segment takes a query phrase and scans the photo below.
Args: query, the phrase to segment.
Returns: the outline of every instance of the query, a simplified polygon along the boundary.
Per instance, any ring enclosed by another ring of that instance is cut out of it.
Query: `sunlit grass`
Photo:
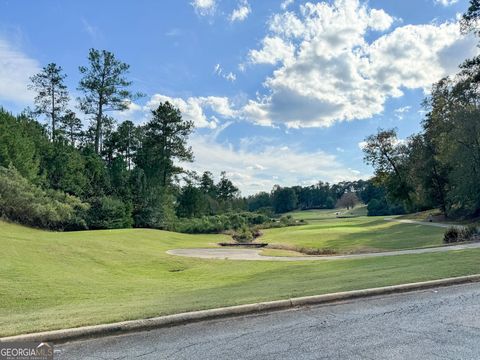
[[[298,212],[292,214],[297,218],[301,218],[302,213],[307,221],[307,225],[284,228],[270,229],[263,231],[262,242],[267,242],[273,246],[277,245],[293,249],[297,248],[322,249],[332,250],[338,253],[355,253],[422,248],[442,245],[443,236],[445,229],[425,225],[411,224],[403,224],[389,221],[385,221],[385,217],[372,217],[362,216],[347,218],[337,218],[332,210],[316,210],[318,211]]]
[[[395,284],[469,274],[480,272],[480,250],[459,251],[448,253],[397,256],[371,259],[312,262],[269,262],[214,260],[205,260],[172,256],[164,252],[169,249],[180,248],[209,247],[226,238],[221,235],[186,235],[161,231],[136,229],[63,233],[46,232],[0,222],[0,335],[6,335],[156,316],[187,311],[239,304]]]

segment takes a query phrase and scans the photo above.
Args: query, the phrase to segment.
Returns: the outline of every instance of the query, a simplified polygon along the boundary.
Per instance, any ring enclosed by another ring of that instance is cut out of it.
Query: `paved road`
[[[168,250],[167,253],[171,255],[209,259],[247,260],[250,261],[311,261],[330,260],[353,259],[377,257],[416,254],[443,252],[470,249],[480,248],[480,242],[457,245],[444,246],[428,248],[372,253],[344,255],[320,256],[296,256],[286,257],[264,256],[260,255],[261,250],[256,249],[210,248],[186,249],[180,249]]]
[[[138,359],[147,360],[172,359],[384,359],[480,359],[480,284],[469,284],[419,292],[357,300],[335,304],[198,323],[145,332],[71,343],[56,346],[56,359],[81,360],[108,359]]]

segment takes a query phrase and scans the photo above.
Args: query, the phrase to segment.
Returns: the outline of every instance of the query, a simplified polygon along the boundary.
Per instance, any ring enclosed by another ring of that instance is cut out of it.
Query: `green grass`
[[[334,210],[315,210],[311,211],[290,213],[294,218],[307,220],[309,224],[293,227],[269,229],[263,231],[264,235],[258,240],[276,246],[291,249],[324,249],[333,250],[338,253],[355,253],[422,248],[442,245],[443,236],[445,229],[423,225],[398,223],[385,221],[383,217],[375,217],[359,216],[348,218],[336,218]],[[361,214],[364,208],[359,208],[347,213]]]
[[[225,237],[218,235],[186,235],[153,230],[120,230],[62,233],[46,232],[0,222],[0,336],[149,317],[188,311],[299,296],[319,294],[471,274],[480,272],[480,249],[431,254],[397,256],[371,259],[312,262],[263,262],[193,259],[168,255],[164,252],[169,249],[213,246]]]
[[[299,220],[302,219],[308,221],[322,220],[329,219],[333,219],[337,218],[337,213],[341,216],[354,217],[367,215],[367,206],[359,206],[355,208],[348,210],[343,209],[341,210],[336,209],[316,210],[297,211],[291,212],[285,215],[290,215],[294,218]]]

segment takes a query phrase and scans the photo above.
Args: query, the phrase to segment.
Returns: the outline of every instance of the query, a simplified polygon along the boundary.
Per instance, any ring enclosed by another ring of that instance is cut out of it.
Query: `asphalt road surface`
[[[56,345],[55,359],[146,359],[150,360],[169,359],[366,359],[480,359],[480,284],[469,284],[424,291],[357,300],[327,305],[219,320],[210,321],[150,331]]]

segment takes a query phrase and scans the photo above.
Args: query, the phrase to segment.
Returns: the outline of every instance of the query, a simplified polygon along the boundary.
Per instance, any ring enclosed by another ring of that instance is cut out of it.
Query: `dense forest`
[[[143,95],[132,91],[132,83],[128,78],[129,66],[109,51],[91,49],[85,66],[78,67],[81,77],[77,89],[81,96],[77,98],[78,108],[70,109],[71,99],[62,68],[53,62],[31,78],[31,89],[35,92],[34,107],[17,116],[0,107],[0,217],[38,227],[63,230],[145,227],[191,232],[214,232],[243,229],[256,224],[271,224],[273,216],[295,210],[349,208],[360,202],[367,204],[369,215],[386,215],[438,208],[451,217],[480,216],[480,57],[465,60],[456,76],[445,78],[433,85],[431,93],[424,102],[426,114],[422,122],[423,131],[403,141],[399,140],[395,129],[381,130],[366,139],[364,150],[366,162],[374,167],[375,175],[372,179],[332,184],[321,182],[311,186],[275,187],[270,191],[243,198],[238,189],[224,172],[216,182],[213,174],[207,171],[202,174],[183,170],[179,164],[195,160],[191,149],[188,145],[188,137],[194,130],[194,124],[182,118],[180,111],[167,101],[152,111],[147,122],[138,126],[129,120],[118,123],[114,115],[128,108],[130,102]],[[471,5],[462,22],[463,32],[479,34],[477,26],[480,12],[480,2],[471,0]],[[86,127],[75,111],[91,122]]]

